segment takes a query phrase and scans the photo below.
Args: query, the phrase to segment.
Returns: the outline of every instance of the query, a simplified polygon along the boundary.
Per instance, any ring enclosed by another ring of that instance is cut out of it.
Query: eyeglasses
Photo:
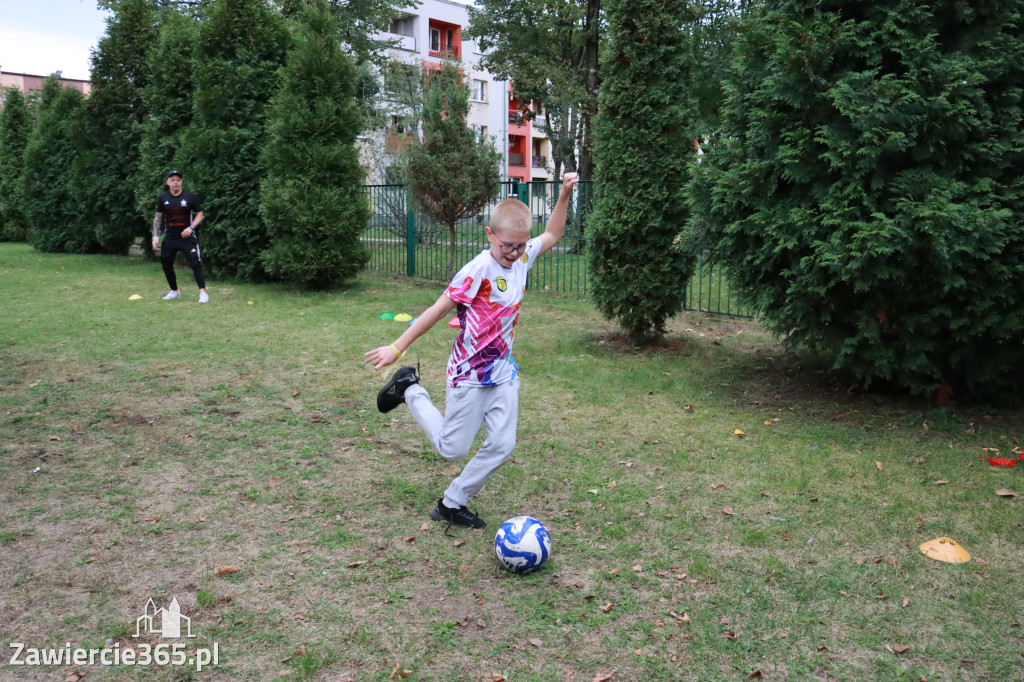
[[[503,254],[510,254],[518,252],[520,253],[524,251],[527,246],[527,243],[517,244],[508,244],[495,240],[499,248]]]

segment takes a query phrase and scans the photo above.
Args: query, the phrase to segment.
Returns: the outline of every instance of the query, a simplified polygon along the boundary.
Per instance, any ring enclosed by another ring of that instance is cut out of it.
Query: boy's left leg
[[[472,459],[468,462],[459,476],[453,480],[445,492],[443,500],[446,506],[454,508],[467,505],[470,499],[481,490],[488,479],[511,455],[516,442],[520,382],[518,376],[510,382],[480,390],[484,415],[483,419],[487,434],[484,444]]]

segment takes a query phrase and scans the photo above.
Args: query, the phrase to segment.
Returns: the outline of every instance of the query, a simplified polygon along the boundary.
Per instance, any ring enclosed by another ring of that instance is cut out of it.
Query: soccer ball
[[[499,562],[508,570],[518,573],[534,570],[543,565],[550,555],[551,547],[551,538],[545,526],[537,520],[528,516],[519,516],[506,521],[497,532],[495,539],[495,553]]]

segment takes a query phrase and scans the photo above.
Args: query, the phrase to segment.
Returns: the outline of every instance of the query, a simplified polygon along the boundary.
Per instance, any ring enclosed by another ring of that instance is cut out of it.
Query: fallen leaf
[[[734,515],[734,514],[733,510],[729,507],[725,507],[721,509],[724,515],[730,516]]]
[[[610,602],[605,605],[600,607],[599,607],[602,611],[607,613],[609,612],[614,608],[615,604],[611,602]]]
[[[694,410],[691,404],[686,404],[681,408],[685,411],[689,412],[693,412]]]
[[[724,638],[729,639],[736,640],[740,636],[736,633],[732,631],[728,631],[722,635]]]
[[[411,536],[403,538],[406,543],[414,544],[416,541],[416,537],[414,536]]]
[[[504,676],[496,673],[486,678],[485,682],[507,682],[507,678]]]
[[[739,429],[735,429],[733,433],[735,435],[740,438],[745,437],[746,434],[743,431]]]
[[[716,483],[711,485],[711,489],[724,489],[728,487],[726,484],[720,483]]]
[[[453,546],[457,548],[458,547],[462,546],[466,542],[463,540],[458,540],[454,541]]]
[[[904,608],[909,607],[910,603],[910,598],[906,596],[904,596],[903,595],[902,604]]]
[[[431,529],[431,524],[428,522],[426,522],[419,526],[418,530],[423,531],[427,531]]]
[[[215,576],[221,576],[233,574],[239,571],[238,567],[231,565],[219,567],[215,570]]]
[[[78,682],[85,677],[86,673],[79,671],[74,671],[67,674],[64,682]]]
[[[875,463],[876,469],[880,471],[884,470],[883,467],[882,463],[880,461],[876,461]]]
[[[199,522],[201,523],[205,523],[207,519],[207,517],[205,516],[200,516],[199,518]]]
[[[1016,498],[1016,493],[1004,488],[1005,489],[1000,489],[996,491],[996,495],[1001,497],[1010,498]]]
[[[292,396],[293,398],[298,397],[299,393],[297,390],[293,390]]]
[[[296,620],[303,621],[307,620],[305,616],[301,614],[294,614],[292,618]]]
[[[61,440],[60,437],[56,436],[50,436],[49,439],[51,441],[59,441]],[[78,674],[76,673],[71,673],[74,674]]]
[[[947,484],[950,482],[947,480],[938,480],[933,483],[936,485],[942,485]]]
[[[612,569],[608,571],[609,576],[610,575],[618,575],[620,571],[620,569],[616,568],[617,569]]]
[[[603,674],[599,673],[593,678],[592,682],[607,682],[612,679],[612,674]]]
[[[302,645],[292,653],[296,656],[301,656],[306,654],[306,649],[304,645]]]
[[[348,568],[352,568],[360,566],[365,564],[368,562],[365,560],[361,560],[357,561],[353,561],[348,564],[347,565]]]
[[[763,679],[763,673],[759,670],[753,670],[747,677],[747,679]]]
[[[535,647],[539,647],[542,645],[542,641],[540,639],[536,638],[532,638],[528,640],[531,645]]]

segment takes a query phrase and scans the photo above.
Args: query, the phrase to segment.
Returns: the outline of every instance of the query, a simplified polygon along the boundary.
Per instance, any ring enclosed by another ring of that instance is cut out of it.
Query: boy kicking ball
[[[563,236],[569,198],[578,179],[574,172],[563,175],[560,194],[543,234],[531,239],[532,216],[527,205],[516,199],[507,199],[497,204],[485,229],[490,246],[465,265],[455,276],[442,295],[394,342],[365,353],[365,362],[379,370],[397,361],[415,340],[456,309],[461,329],[454,342],[447,368],[447,384],[444,416],[433,404],[428,392],[420,385],[416,368],[402,366],[378,394],[377,407],[383,414],[404,403],[440,454],[449,461],[465,459],[482,424],[487,430],[487,440],[452,482],[429,515],[432,519],[468,528],[484,528],[487,524],[466,506],[491,476],[510,456],[515,445],[518,416],[519,370],[511,351],[516,325],[525,290],[527,274],[539,256],[550,250]]]

